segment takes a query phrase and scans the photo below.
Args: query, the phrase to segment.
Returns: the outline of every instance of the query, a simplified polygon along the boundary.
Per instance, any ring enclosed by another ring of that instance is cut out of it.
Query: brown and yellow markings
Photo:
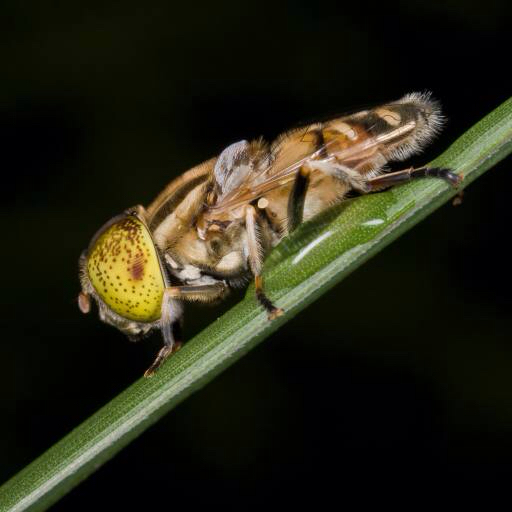
[[[360,144],[371,137],[371,136],[361,124],[355,123],[350,123],[343,121],[335,121],[328,124],[323,131],[323,137],[328,153],[333,154],[343,151],[353,146]]]
[[[354,124],[350,124],[341,120],[336,120],[329,123],[329,128],[344,135],[348,139],[352,141],[357,140],[358,136],[357,129]]]
[[[136,216],[128,216],[115,223],[99,236],[88,254],[87,269],[91,283],[104,302],[114,311],[125,318],[137,321],[148,322],[157,320],[160,316],[162,297],[165,285],[158,258],[152,239],[145,225]]]
[[[375,114],[388,123],[391,127],[396,127],[400,125],[402,121],[401,115],[397,112],[384,107],[381,107],[374,110]]]

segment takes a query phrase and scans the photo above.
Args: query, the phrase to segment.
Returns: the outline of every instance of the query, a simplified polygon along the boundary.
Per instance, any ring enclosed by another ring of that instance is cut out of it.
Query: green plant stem
[[[140,379],[102,408],[0,488],[0,511],[44,510],[74,487],[161,417],[223,370],[388,244],[455,195],[456,191],[441,180],[425,179],[380,193],[345,202],[326,214],[302,226],[274,250],[266,262],[264,275],[269,296],[286,311],[285,315],[270,323],[255,300],[252,286],[244,299],[192,340],[165,364],[155,378]],[[465,176],[462,189],[512,151],[512,99],[509,99],[467,132],[430,165],[448,167]]]

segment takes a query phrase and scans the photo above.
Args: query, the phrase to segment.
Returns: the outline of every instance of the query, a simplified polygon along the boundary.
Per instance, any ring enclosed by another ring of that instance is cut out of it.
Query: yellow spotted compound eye
[[[161,315],[162,298],[165,288],[165,283],[157,253],[149,231],[142,221],[134,215],[128,215],[109,225],[93,242],[88,252],[87,265],[87,270],[91,284],[105,304],[123,318],[141,322],[152,322],[158,320]]]

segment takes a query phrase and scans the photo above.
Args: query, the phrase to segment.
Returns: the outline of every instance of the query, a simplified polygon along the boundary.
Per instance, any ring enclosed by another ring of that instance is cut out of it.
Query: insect
[[[426,93],[411,93],[394,102],[285,133],[269,145],[262,140],[237,142],[229,146],[217,157],[203,163],[173,180],[147,208],[137,206],[114,218],[99,230],[80,259],[80,277],[82,288],[78,301],[82,313],[90,312],[92,296],[98,306],[101,320],[116,327],[135,340],[155,329],[162,330],[164,344],[145,376],[151,376],[169,355],[181,345],[181,326],[184,301],[210,302],[224,298],[231,287],[241,287],[254,278],[257,299],[272,320],[284,313],[265,295],[261,265],[269,250],[300,224],[344,199],[352,191],[365,194],[415,179],[431,176],[444,179],[456,186],[461,178],[448,169],[422,167],[386,172],[387,162],[403,160],[422,149],[442,127],[443,119],[438,104]]]

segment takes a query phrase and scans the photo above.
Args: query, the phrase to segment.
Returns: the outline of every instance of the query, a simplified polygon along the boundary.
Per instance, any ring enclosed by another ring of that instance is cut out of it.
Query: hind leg
[[[435,167],[431,168],[427,167],[413,168],[412,167],[404,170],[381,175],[377,177],[369,179],[366,183],[369,192],[380,190],[384,188],[411,181],[419,178],[432,177],[443,179],[455,187],[459,185],[463,178],[448,169]]]
[[[455,187],[459,185],[463,178],[449,169],[438,167],[425,167],[415,168],[411,167],[403,170],[389,173],[384,173],[378,176],[372,178],[368,178],[363,174],[358,171],[343,165],[336,162],[322,161],[314,161],[308,165],[314,170],[318,170],[343,181],[352,187],[351,188],[361,193],[368,193],[384,189],[385,188],[404,183],[420,178],[433,177],[443,179]]]

